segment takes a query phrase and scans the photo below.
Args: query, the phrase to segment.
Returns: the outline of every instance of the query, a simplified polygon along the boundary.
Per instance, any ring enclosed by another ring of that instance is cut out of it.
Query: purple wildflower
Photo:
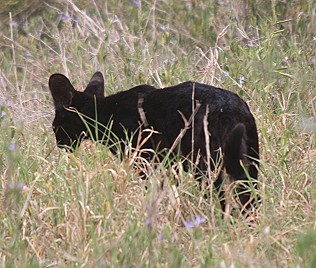
[[[68,20],[70,17],[64,14],[59,14],[59,19],[64,22]]]
[[[12,108],[12,103],[9,101],[6,102],[8,108]]]
[[[195,226],[195,225],[192,219],[189,220],[191,221],[185,222],[185,227],[190,228]]]
[[[26,186],[23,182],[13,182],[15,183],[10,183],[8,186],[9,189],[22,191]]]
[[[251,40],[250,39],[247,43],[247,46],[250,47],[254,47],[254,42]]]
[[[78,17],[74,15],[73,17],[72,15],[72,19],[75,23],[79,24],[80,22],[79,18]]]
[[[190,221],[186,222],[185,223],[185,227],[189,228],[196,227],[202,223],[204,223],[206,221],[205,218],[200,217],[200,215],[197,215],[195,219],[195,220],[190,219]]]
[[[11,151],[14,151],[15,149],[15,144],[13,143],[11,143],[9,147],[10,152]]]
[[[196,223],[200,224],[205,222],[206,221],[205,218],[201,218],[200,215],[197,215],[196,218]]]
[[[158,239],[161,241],[164,240],[164,234],[162,233],[158,235]]]
[[[130,2],[132,3],[131,4],[136,7],[140,7],[141,5],[141,0],[134,0]]]

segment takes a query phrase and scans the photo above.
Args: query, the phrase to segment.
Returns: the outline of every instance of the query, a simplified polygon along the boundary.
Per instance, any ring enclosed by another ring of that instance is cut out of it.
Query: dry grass
[[[315,4],[311,1],[260,3],[260,9],[251,1],[239,1],[236,7],[227,1],[203,3],[198,1],[144,1],[118,2],[78,1],[71,0],[45,6],[39,15],[28,16],[25,22],[14,14],[6,16],[0,32],[0,88],[1,110],[7,113],[0,118],[0,187],[1,191],[0,252],[0,267],[128,266],[173,267],[315,267],[316,216],[315,181],[316,176],[315,153],[316,96],[315,91],[315,32],[316,27]],[[126,160],[120,161],[111,155],[108,148],[88,142],[72,155],[58,150],[50,127],[54,112],[47,84],[49,75],[57,71],[68,75],[80,91],[96,70],[102,71],[106,79],[106,95],[145,82],[157,86],[172,85],[184,80],[195,80],[227,88],[238,93],[248,102],[255,116],[259,128],[261,153],[260,192],[263,198],[262,206],[257,215],[247,219],[238,216],[222,218],[217,200],[204,199],[189,173],[182,172],[181,165],[168,169],[147,163],[150,179],[142,181],[133,167],[140,159],[127,153]],[[175,187],[172,173],[181,182]]]

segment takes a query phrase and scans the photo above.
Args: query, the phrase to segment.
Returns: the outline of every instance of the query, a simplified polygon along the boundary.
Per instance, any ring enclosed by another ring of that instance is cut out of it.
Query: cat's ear
[[[61,74],[56,73],[56,74],[51,75],[49,79],[49,88],[51,92],[54,102],[55,108],[56,110],[60,110],[64,108],[65,107],[67,107],[71,106],[72,100],[73,97],[75,93],[75,89],[74,88],[67,77]]]
[[[95,95],[99,97],[104,97],[104,80],[103,76],[101,72],[96,72],[92,77],[87,86],[84,92],[89,94],[90,95]]]

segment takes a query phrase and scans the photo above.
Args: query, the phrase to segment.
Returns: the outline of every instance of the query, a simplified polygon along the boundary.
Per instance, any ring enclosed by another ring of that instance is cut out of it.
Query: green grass
[[[63,0],[57,4],[50,0],[46,6],[35,1],[7,1],[0,13],[0,98],[2,102],[0,109],[0,181],[1,199],[0,222],[0,267],[70,267],[75,266],[106,267],[315,267],[316,227],[316,163],[316,69],[316,22],[314,1],[174,1],[141,1],[140,7],[132,1],[78,1],[74,2]],[[180,165],[172,167],[167,171],[161,166],[156,168],[146,162],[151,174],[149,181],[141,181],[133,167],[140,160],[130,153],[122,162],[114,157],[106,147],[87,142],[72,155],[57,149],[51,127],[54,114],[53,102],[48,89],[48,77],[55,72],[67,74],[78,90],[82,90],[93,73],[98,70],[105,75],[107,95],[144,83],[160,87],[173,85],[188,80],[208,83],[229,89],[237,93],[247,101],[255,117],[259,129],[261,154],[260,193],[263,198],[262,206],[257,215],[246,219],[238,216],[226,219],[222,219],[217,203],[203,198],[198,187],[188,173],[182,172]],[[198,215],[206,220],[195,227],[189,228],[185,224]],[[179,168],[180,185],[174,186],[172,171]],[[163,191],[160,186],[162,180],[165,184]]]

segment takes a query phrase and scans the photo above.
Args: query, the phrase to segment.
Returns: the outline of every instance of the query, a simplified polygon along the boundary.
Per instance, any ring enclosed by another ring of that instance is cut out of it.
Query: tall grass
[[[315,267],[316,263],[316,203],[315,199],[316,155],[316,91],[315,54],[316,22],[314,1],[181,1],[63,1],[56,3],[48,1],[46,5],[25,5],[24,1],[6,2],[1,13],[0,52],[0,178],[1,200],[0,223],[0,266],[7,267],[129,266],[170,267]],[[263,198],[262,206],[255,218],[232,217],[223,220],[217,203],[204,198],[189,174],[182,171],[181,164],[166,171],[162,166],[154,168],[149,162],[150,180],[142,181],[133,167],[138,160],[126,152],[126,157],[121,161],[112,155],[107,147],[87,142],[73,154],[57,149],[51,127],[54,110],[47,84],[49,75],[59,71],[70,77],[78,90],[82,90],[95,70],[102,71],[106,78],[106,95],[143,83],[161,87],[188,80],[203,82],[226,88],[239,94],[250,105],[259,128],[261,153],[260,193]],[[173,173],[180,180],[179,185],[175,185]],[[27,8],[39,7],[35,13]]]

